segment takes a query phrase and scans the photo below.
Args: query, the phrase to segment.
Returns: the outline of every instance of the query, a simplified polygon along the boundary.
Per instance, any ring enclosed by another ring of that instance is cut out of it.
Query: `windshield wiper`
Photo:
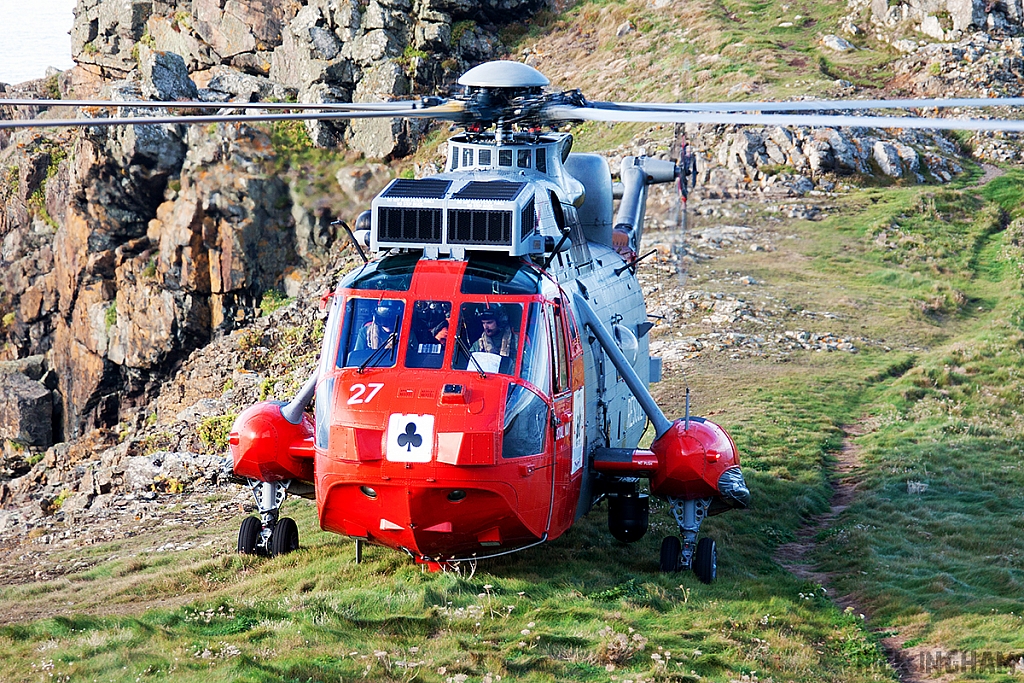
[[[477,360],[473,355],[460,335],[455,335],[456,342],[474,365],[482,378],[486,378],[486,374]]]
[[[371,361],[375,363],[378,358],[381,357],[383,351],[387,350],[394,342],[397,337],[397,331],[390,334],[386,339],[384,343],[379,346],[372,354],[365,359],[358,369],[358,373],[363,373],[367,366],[371,364]]]

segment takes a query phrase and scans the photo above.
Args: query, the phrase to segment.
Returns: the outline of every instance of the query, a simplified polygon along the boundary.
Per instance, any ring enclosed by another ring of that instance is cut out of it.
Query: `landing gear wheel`
[[[299,540],[297,526],[293,519],[289,518],[280,518],[277,523],[272,534],[270,544],[270,554],[274,556],[286,554],[298,549],[299,545]]]
[[[251,555],[257,554],[257,546],[262,530],[262,525],[260,519],[252,516],[248,516],[242,521],[239,532],[237,546],[237,551],[242,554]]]
[[[660,571],[664,573],[673,573],[678,571],[680,566],[681,542],[679,538],[675,536],[666,536],[663,540],[661,545],[660,560]]]
[[[698,578],[702,583],[711,584],[716,579],[717,573],[717,548],[714,540],[705,537],[698,542],[693,565],[693,569]]]

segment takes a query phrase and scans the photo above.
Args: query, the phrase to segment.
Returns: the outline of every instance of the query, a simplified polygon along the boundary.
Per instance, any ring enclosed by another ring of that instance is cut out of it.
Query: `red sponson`
[[[690,499],[720,495],[716,485],[722,473],[731,467],[739,465],[736,447],[728,433],[720,426],[710,421],[693,419],[689,421],[688,429],[685,421],[680,419],[673,423],[672,427],[652,444],[651,449],[658,457],[658,469],[651,478],[651,490],[655,495],[680,497]]]
[[[236,419],[232,427],[229,440],[235,474],[267,482],[295,479],[311,482],[313,478],[313,423],[306,413],[298,426],[288,422],[281,413],[281,404],[274,402],[260,402],[242,412]]]

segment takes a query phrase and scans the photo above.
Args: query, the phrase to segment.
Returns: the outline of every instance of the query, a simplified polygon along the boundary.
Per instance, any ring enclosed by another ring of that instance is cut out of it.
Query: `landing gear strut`
[[[668,536],[662,542],[660,558],[660,568],[662,572],[673,572],[692,568],[700,582],[707,584],[713,583],[717,575],[717,550],[715,542],[709,538],[704,538],[697,542],[697,537],[701,523],[707,515],[707,511],[711,503],[711,498],[692,500],[668,497],[672,512],[680,529],[682,537]]]
[[[280,509],[286,497],[291,481],[265,482],[249,479],[249,485],[260,513],[260,518],[248,517],[242,521],[239,531],[237,549],[239,553],[274,556],[288,553],[297,549],[299,545],[297,525],[291,518],[279,518]]]

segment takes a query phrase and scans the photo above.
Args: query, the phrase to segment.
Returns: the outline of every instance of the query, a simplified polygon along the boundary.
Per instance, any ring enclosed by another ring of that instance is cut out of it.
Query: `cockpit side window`
[[[514,303],[500,304],[481,302],[464,303],[459,309],[458,338],[453,355],[453,369],[514,374],[518,355],[522,320],[522,305]]]
[[[552,345],[554,360],[553,374],[554,390],[555,395],[569,389],[568,366],[568,359],[564,331],[561,318],[553,308],[545,307],[546,316],[552,338]]]
[[[502,458],[515,458],[539,454],[543,453],[550,422],[550,411],[547,403],[530,389],[515,383],[510,383],[505,410],[502,449]]]
[[[421,300],[414,303],[411,331],[408,342],[405,361],[406,368],[426,368],[437,369],[441,368],[444,360],[449,328],[452,306],[449,301],[435,301]]]
[[[531,303],[528,312],[522,366],[520,377],[534,386],[544,395],[550,395],[551,363],[549,344],[550,337],[542,311],[542,306],[538,303]]]
[[[364,299],[354,298],[347,301],[344,324],[343,339],[338,352],[337,367],[392,367],[396,363],[404,309],[404,302],[392,299]]]

